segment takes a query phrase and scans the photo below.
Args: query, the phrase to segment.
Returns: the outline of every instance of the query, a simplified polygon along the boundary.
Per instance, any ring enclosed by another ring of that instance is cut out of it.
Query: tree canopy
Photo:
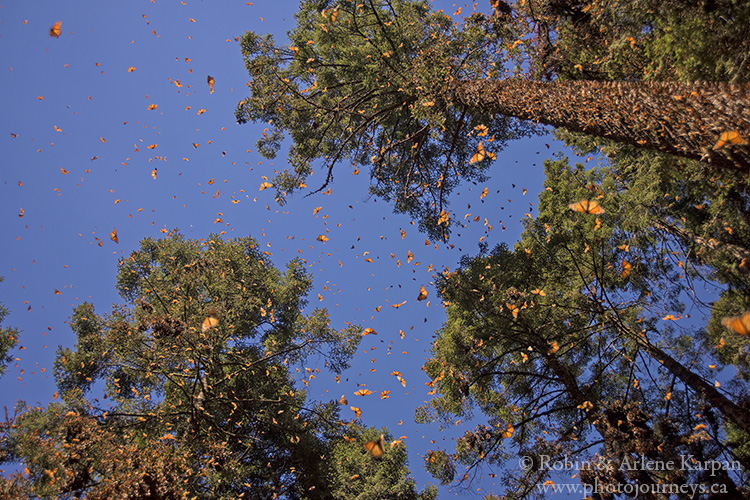
[[[446,237],[452,220],[447,196],[460,180],[483,180],[485,167],[496,157],[508,141],[534,132],[533,124],[545,124],[600,136],[640,147],[707,161],[715,167],[750,170],[750,124],[747,111],[750,107],[745,82],[734,85],[707,83],[645,82],[641,74],[616,75],[616,81],[532,81],[524,73],[529,61],[546,69],[563,69],[564,63],[546,56],[558,48],[542,47],[559,28],[562,38],[558,44],[570,51],[594,51],[583,46],[589,25],[579,26],[558,12],[555,17],[524,3],[514,16],[507,13],[489,18],[480,14],[469,15],[461,27],[441,11],[432,12],[424,1],[383,0],[360,3],[345,1],[302,1],[287,47],[277,45],[272,37],[247,32],[240,43],[250,77],[250,96],[237,104],[237,122],[255,121],[269,124],[257,148],[268,158],[276,157],[285,133],[291,134],[292,144],[288,157],[291,168],[274,177],[278,200],[305,185],[316,160],[322,160],[325,177],[317,190],[328,188],[336,165],[349,160],[354,172],[370,167],[371,192],[394,202],[395,210],[420,219],[421,227],[433,236]],[[601,45],[607,46],[610,34],[603,26]],[[586,14],[608,9],[589,5]],[[632,22],[646,23],[645,13]],[[663,36],[648,46],[664,44]]]
[[[426,466],[442,481],[451,481],[458,462],[469,467],[507,463],[515,449],[538,464],[542,459],[605,462],[620,466],[627,457],[646,456],[665,463],[677,456],[703,456],[705,460],[729,460],[748,468],[747,447],[750,425],[747,419],[748,389],[742,370],[729,382],[713,386],[716,363],[734,349],[747,354],[748,340],[718,324],[720,318],[747,309],[748,273],[744,270],[733,278],[745,287],[729,289],[735,304],[717,306],[707,330],[677,327],[695,292],[693,279],[716,280],[706,275],[707,263],[691,255],[693,242],[676,239],[673,232],[653,232],[657,220],[669,220],[675,195],[664,195],[676,185],[653,182],[661,167],[658,157],[634,170],[641,178],[632,178],[624,168],[629,158],[622,158],[613,168],[587,171],[580,164],[570,167],[565,159],[546,162],[547,180],[540,198],[539,216],[527,221],[525,234],[512,251],[503,245],[485,254],[464,260],[459,270],[446,274],[437,285],[449,315],[433,346],[433,356],[424,366],[440,396],[419,410],[422,419],[448,421],[480,411],[488,421],[459,440],[453,453],[436,450]],[[585,482],[655,484],[676,479],[639,470],[627,475],[582,468],[581,480]],[[528,498],[551,474],[550,468],[533,467],[524,474],[513,474],[507,498]],[[728,473],[719,478],[682,470],[680,482],[724,485],[735,496],[744,482]],[[569,200],[599,200],[589,211]],[[707,205],[724,195],[713,193],[706,201]],[[695,183],[685,182],[685,188],[696,189]],[[633,207],[647,203],[649,211]]]
[[[18,344],[18,336],[20,332],[16,329],[11,327],[0,327],[0,376],[2,376],[7,368],[7,364],[12,361],[11,350]],[[0,326],[10,311],[2,304],[0,304]],[[0,276],[0,284],[4,278]]]
[[[360,439],[370,431],[356,424],[351,432],[338,415],[338,402],[308,402],[304,388],[298,388],[291,371],[313,355],[336,373],[345,368],[361,337],[361,327],[331,328],[325,309],[304,313],[311,280],[300,262],[290,262],[283,273],[269,264],[251,237],[225,241],[217,234],[202,241],[187,240],[175,232],[162,240],[144,239],[139,250],[120,262],[116,286],[127,305],[116,305],[107,316],[98,315],[90,303],[77,306],[70,324],[78,339],[75,349],[59,348],[54,366],[60,400],[43,409],[18,404],[16,416],[3,426],[3,462],[20,461],[28,474],[6,478],[1,486],[7,495],[65,498],[235,498],[245,495],[254,498],[353,498],[383,498],[391,487],[399,492],[397,498],[418,498],[412,479],[407,481],[404,445],[389,450],[384,460],[369,459]],[[342,482],[341,460],[356,460],[360,481]],[[420,499],[435,496],[428,488]]]
[[[561,462],[582,486],[630,490],[647,499],[692,498],[750,498],[750,111],[750,8],[739,0],[667,1],[542,0],[492,1],[493,15],[470,13],[459,23],[424,0],[302,0],[287,41],[248,31],[240,41],[251,94],[236,105],[236,121],[264,123],[258,151],[273,159],[290,135],[289,168],[260,188],[275,188],[278,203],[310,183],[313,194],[331,188],[335,173],[369,171],[371,194],[391,201],[396,212],[408,214],[432,240],[447,241],[454,228],[467,227],[450,207],[450,195],[462,182],[482,183],[510,141],[542,133],[548,124],[573,152],[600,159],[590,170],[560,153],[544,163],[546,177],[536,213],[531,203],[518,242],[490,245],[481,239],[477,255],[464,255],[457,269],[428,267],[446,315],[423,366],[430,397],[416,412],[415,421],[454,427],[471,420],[463,435],[446,447],[438,443],[424,455],[424,468],[443,484],[466,485],[485,472],[504,486],[487,500],[543,497]],[[419,492],[407,466],[406,438],[386,428],[366,427],[356,406],[351,421],[340,416],[347,399],[316,401],[308,393],[308,383],[324,369],[338,375],[348,370],[365,331],[353,321],[334,327],[327,310],[307,303],[313,284],[305,261],[294,259],[279,270],[254,238],[225,239],[221,233],[190,241],[175,231],[160,239],[143,238],[137,250],[119,260],[116,287],[123,302],[104,312],[87,302],[75,307],[69,322],[77,344],[58,348],[53,366],[57,392],[46,408],[19,401],[0,425],[0,462],[19,470],[0,478],[0,496],[11,498],[98,498],[434,499],[438,489],[430,485]],[[10,361],[18,330],[0,328],[0,376]],[[599,489],[591,498],[611,500],[617,494]],[[666,467],[627,466],[645,461]],[[356,396],[374,394],[362,385]],[[9,312],[0,304],[0,324]],[[417,303],[429,295],[423,285]]]

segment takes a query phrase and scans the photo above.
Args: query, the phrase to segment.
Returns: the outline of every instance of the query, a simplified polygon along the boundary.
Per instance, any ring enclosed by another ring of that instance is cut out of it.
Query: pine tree
[[[746,84],[646,82],[630,75],[623,81],[535,81],[522,77],[524,56],[535,47],[524,50],[528,33],[536,19],[505,15],[487,17],[474,13],[459,27],[443,12],[431,12],[424,3],[406,0],[382,0],[370,2],[301,2],[296,28],[289,33],[289,46],[277,45],[272,37],[248,32],[240,42],[250,78],[250,96],[237,104],[237,122],[255,121],[269,124],[257,147],[267,158],[275,157],[287,132],[294,142],[288,156],[292,168],[273,178],[278,200],[305,186],[315,160],[322,160],[325,179],[318,184],[317,191],[327,188],[334,177],[334,166],[348,159],[357,174],[360,167],[370,168],[371,192],[394,202],[396,211],[416,217],[432,236],[447,236],[450,218],[446,197],[460,180],[483,180],[484,170],[510,140],[535,132],[534,125],[545,124],[608,138],[631,145],[707,162],[715,168],[746,172],[750,169],[750,103]]]
[[[115,305],[109,315],[99,315],[88,302],[77,307],[70,322],[78,340],[74,349],[59,348],[54,365],[60,399],[45,408],[30,408],[19,402],[15,415],[2,425],[2,462],[20,462],[26,473],[4,478],[0,486],[6,495],[19,497],[92,498],[277,498],[300,499],[331,498],[343,487],[332,480],[335,456],[343,452],[367,455],[360,441],[361,427],[355,439],[345,440],[349,423],[339,420],[338,403],[309,401],[303,388],[296,388],[295,368],[307,376],[319,373],[319,368],[303,368],[308,355],[320,355],[327,368],[337,373],[346,368],[362,334],[358,326],[334,330],[324,309],[305,312],[306,294],[313,284],[300,261],[291,261],[283,273],[272,266],[255,241],[248,237],[225,241],[217,234],[201,241],[187,240],[175,232],[162,240],[144,239],[139,250],[119,262],[117,288],[127,305]],[[397,486],[405,500],[419,496],[405,466],[406,451],[400,449],[361,473],[361,488]]]

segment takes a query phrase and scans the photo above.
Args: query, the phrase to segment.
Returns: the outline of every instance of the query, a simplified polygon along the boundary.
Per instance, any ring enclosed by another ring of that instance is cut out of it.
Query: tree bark
[[[750,433],[750,414],[720,393],[714,386],[706,382],[703,378],[686,368],[671,356],[647,340],[644,334],[631,334],[632,338],[644,349],[648,352],[650,356],[661,364],[687,386],[697,393],[703,399],[721,412],[726,417],[747,433]]]
[[[750,85],[731,85],[723,83],[632,82],[576,81],[537,82],[519,79],[459,81],[455,83],[450,98],[455,103],[472,108],[601,137],[646,149],[654,150],[696,160],[702,160],[718,167],[750,171]],[[739,143],[719,146],[719,138],[723,132],[739,132]]]

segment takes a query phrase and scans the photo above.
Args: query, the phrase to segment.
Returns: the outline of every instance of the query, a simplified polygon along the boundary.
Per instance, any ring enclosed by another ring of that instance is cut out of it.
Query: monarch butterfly
[[[728,144],[731,145],[746,145],[747,141],[736,131],[726,131],[720,134],[719,139],[716,144],[713,148],[715,150],[720,148]]]
[[[478,147],[477,153],[473,155],[469,162],[470,165],[476,163],[483,161],[486,157],[492,160],[496,159],[496,155],[494,153],[490,153],[486,152],[481,141],[480,140]]]
[[[558,341],[553,341],[548,345],[550,345],[550,349],[548,350],[548,354],[554,354],[559,351],[560,348],[558,343],[556,342]]]
[[[421,286],[420,292],[418,296],[417,301],[419,301],[426,300],[428,295],[428,291],[426,290],[424,286]]]
[[[623,258],[622,262],[622,266],[623,268],[621,272],[621,276],[626,279],[630,274],[632,269],[632,265],[625,259]]]
[[[722,319],[722,325],[723,325],[732,331],[740,335],[746,335],[750,334],[750,311],[747,311],[738,317],[726,317]]]
[[[209,86],[210,90],[210,94],[214,92],[214,85],[215,81],[213,77],[209,75],[207,77],[207,82]]]
[[[50,30],[50,36],[57,38],[61,35],[61,21],[59,21],[54,24]]]
[[[509,422],[508,422],[505,430],[501,435],[502,438],[510,438],[512,437],[514,433],[514,429],[513,425]]]
[[[205,332],[210,329],[218,326],[218,319],[216,316],[216,310],[213,308],[209,308],[208,315],[205,319],[202,324],[202,332]]]
[[[517,318],[518,316],[519,310],[520,310],[518,306],[514,304],[506,303],[506,305],[510,311],[511,311],[514,318]]]
[[[112,229],[114,230],[110,233],[110,239],[116,243],[120,243],[119,242],[116,229]]]
[[[596,200],[590,200],[584,199],[569,205],[572,210],[577,211],[582,213],[595,214],[597,215],[605,213],[605,210],[600,206]]]
[[[385,450],[384,445],[384,437],[382,433],[379,439],[380,440],[367,442],[363,445],[366,450],[372,454],[375,458],[379,458],[383,455]]]

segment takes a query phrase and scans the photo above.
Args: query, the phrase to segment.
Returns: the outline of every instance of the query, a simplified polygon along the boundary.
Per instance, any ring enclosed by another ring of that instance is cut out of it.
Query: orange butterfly
[[[209,75],[207,77],[207,82],[210,88],[210,93],[213,93],[214,91],[214,85],[215,81],[213,77]]]
[[[418,301],[426,300],[426,299],[428,295],[428,292],[423,285],[422,287],[421,285],[421,289],[418,297],[417,300]]]
[[[630,274],[632,269],[632,265],[625,259],[624,260],[623,258],[622,263],[623,268],[621,272],[621,276],[626,279]]]
[[[480,162],[487,158],[494,160],[496,159],[496,155],[493,153],[486,152],[483,145],[480,140],[478,147],[477,153],[473,155],[469,162],[470,165],[476,163]]]
[[[584,199],[569,205],[572,210],[577,211],[582,213],[595,214],[597,215],[605,213],[605,210],[600,206],[596,200],[590,200]]]
[[[379,458],[383,455],[385,450],[384,445],[384,437],[382,433],[378,441],[372,441],[368,442],[363,445],[366,450],[372,454],[375,458]]]
[[[513,425],[509,422],[510,423],[507,423],[505,431],[502,433],[501,437],[504,438],[510,438],[512,437],[514,433],[514,429]]]
[[[554,354],[559,351],[560,348],[558,343],[556,342],[558,341],[551,341],[553,342],[549,343],[550,347],[548,354]]]
[[[61,35],[61,21],[57,21],[50,30],[50,36],[57,38]]]
[[[205,332],[210,329],[218,326],[218,319],[216,315],[216,310],[213,308],[209,308],[208,315],[205,319],[202,324],[202,332]]]
[[[732,331],[740,335],[750,335],[750,311],[745,311],[741,316],[737,317],[726,317],[722,319],[722,325],[723,325]]]
[[[518,316],[519,310],[520,310],[518,306],[514,304],[506,303],[506,305],[508,308],[512,313],[514,318],[517,318]]]
[[[733,145],[746,145],[749,143],[736,131],[726,131],[720,134],[719,139],[716,144],[713,148],[715,150],[725,146],[726,144]]]
[[[119,243],[116,229],[112,229],[114,230],[110,233],[110,239],[116,243]]]

